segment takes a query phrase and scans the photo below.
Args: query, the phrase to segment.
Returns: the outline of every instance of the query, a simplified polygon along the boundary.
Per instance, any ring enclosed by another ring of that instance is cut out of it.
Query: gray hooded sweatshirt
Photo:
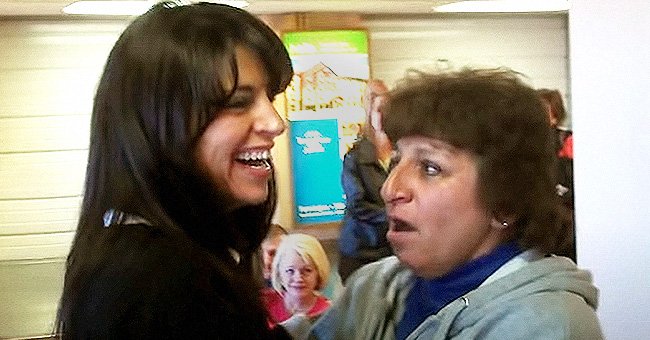
[[[424,339],[603,339],[596,312],[598,290],[592,285],[590,273],[580,269],[568,258],[552,256],[545,257],[530,249],[510,260],[489,277],[477,288],[446,305],[436,314],[430,316],[409,335],[407,340]],[[395,328],[404,313],[405,300],[413,283],[414,275],[393,256],[365,266],[351,276],[344,292],[311,329],[309,338],[322,340],[337,339],[369,339],[386,340],[395,339]]]

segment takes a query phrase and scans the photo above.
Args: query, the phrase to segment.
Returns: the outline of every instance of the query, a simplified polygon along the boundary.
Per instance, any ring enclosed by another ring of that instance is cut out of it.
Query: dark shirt
[[[80,292],[75,301],[68,301],[69,316],[65,320],[63,339],[290,339],[289,335],[280,327],[270,330],[266,321],[266,314],[258,293],[260,288],[248,270],[238,268],[238,264],[227,252],[216,254],[205,249],[181,232],[175,235],[170,235],[158,228],[144,224],[113,225],[105,229],[102,242],[96,245],[97,251],[89,255],[94,257],[95,266],[75,282]]]
[[[369,139],[362,137],[344,157],[343,170],[341,177],[342,186],[346,195],[346,208],[339,240],[339,248],[342,254],[352,257],[358,257],[370,260],[376,260],[392,253],[386,237],[386,233],[388,228],[386,214],[383,201],[380,194],[380,189],[388,174],[387,170],[382,167],[376,157],[375,147]]]

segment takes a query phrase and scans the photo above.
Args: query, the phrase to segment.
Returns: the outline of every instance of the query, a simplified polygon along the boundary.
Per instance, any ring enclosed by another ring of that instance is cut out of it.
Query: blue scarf
[[[442,277],[431,279],[416,278],[413,286],[406,299],[406,305],[403,317],[398,324],[395,332],[397,340],[403,340],[411,333],[429,316],[437,313],[445,306],[456,299],[475,289],[500,267],[523,251],[514,241],[500,245],[488,254],[465,263]]]

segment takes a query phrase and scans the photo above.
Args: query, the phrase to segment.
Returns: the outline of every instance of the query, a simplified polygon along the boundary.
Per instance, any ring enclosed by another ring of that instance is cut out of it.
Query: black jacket
[[[104,230],[108,234],[97,247],[95,266],[80,282],[78,301],[69,301],[71,311],[63,330],[63,339],[290,339],[289,335],[279,326],[273,331],[268,329],[265,311],[261,303],[257,281],[251,278],[251,271],[247,268],[242,268],[227,251],[219,255],[207,250],[182,233],[171,235],[154,226],[140,224],[112,225]]]
[[[346,195],[346,208],[339,240],[339,248],[342,254],[347,256],[361,258],[365,260],[376,260],[391,254],[391,249],[386,239],[387,225],[386,214],[383,201],[380,195],[380,188],[387,177],[388,173],[381,165],[377,159],[374,144],[368,139],[362,136],[344,157],[341,179],[343,188]]]

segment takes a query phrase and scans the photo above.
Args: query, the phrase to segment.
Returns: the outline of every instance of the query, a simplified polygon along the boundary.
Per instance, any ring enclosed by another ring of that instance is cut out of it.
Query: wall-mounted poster
[[[340,221],[344,213],[345,199],[340,180],[342,165],[342,158],[352,145],[365,118],[361,100],[369,74],[367,32],[362,30],[332,30],[324,31],[291,32],[283,34],[283,40],[289,52],[295,72],[293,79],[286,92],[287,116],[290,128],[296,221],[300,224],[307,224]]]
[[[339,155],[338,124],[336,119],[317,119],[291,121],[291,148],[293,163],[295,186],[296,216],[298,221],[304,223],[313,223],[328,222],[339,219],[343,213],[345,206],[339,176],[332,175],[342,171],[342,165]]]

